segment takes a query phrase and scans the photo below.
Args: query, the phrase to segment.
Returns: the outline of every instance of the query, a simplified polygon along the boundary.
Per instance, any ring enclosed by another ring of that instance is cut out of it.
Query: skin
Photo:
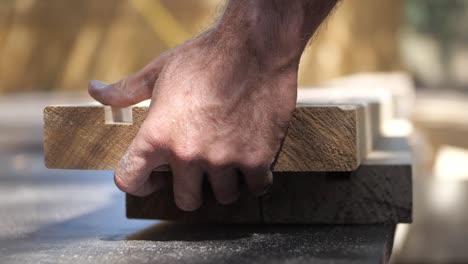
[[[298,66],[301,55],[307,43],[336,4],[335,0],[230,0],[219,22],[206,32],[182,45],[159,56],[140,71],[110,86],[95,80],[90,83],[89,92],[98,102],[117,107],[124,107],[152,98],[148,115],[140,130],[116,169],[114,179],[118,188],[125,192],[139,196],[146,196],[165,187],[165,180],[159,176],[151,176],[152,171],[163,166],[170,166],[173,173],[174,198],[177,205],[181,210],[194,211],[202,205],[202,184],[204,177],[208,180],[219,204],[230,204],[239,199],[241,184],[245,183],[251,192],[257,195],[264,194],[273,181],[271,167],[286,133],[296,102]]]

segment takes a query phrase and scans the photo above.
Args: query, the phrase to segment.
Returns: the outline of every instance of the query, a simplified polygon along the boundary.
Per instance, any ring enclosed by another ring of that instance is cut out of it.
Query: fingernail
[[[92,80],[90,83],[91,86],[96,89],[102,89],[108,86],[108,84],[98,80]]]

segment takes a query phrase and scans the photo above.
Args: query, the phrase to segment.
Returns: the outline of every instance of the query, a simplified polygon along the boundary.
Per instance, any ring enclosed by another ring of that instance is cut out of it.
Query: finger
[[[145,183],[142,186],[142,187],[132,193],[132,195],[136,196],[143,197],[147,196],[164,188],[167,186],[167,180],[164,174],[160,172],[152,172]]]
[[[167,163],[166,160],[164,151],[160,148],[156,148],[148,143],[142,135],[143,127],[142,127],[120,162],[114,174],[114,179],[118,188],[124,192],[138,196],[146,196],[159,189],[162,188],[162,180],[157,177],[150,178],[150,174],[154,169]]]
[[[194,211],[199,208],[202,204],[202,193],[203,171],[198,167],[192,164],[184,164],[175,162],[171,164],[171,168],[173,173],[173,181],[174,199],[176,204],[179,209],[186,211]]]
[[[166,63],[172,52],[170,51],[162,54],[146,66],[140,71],[127,77],[116,83],[112,84],[107,84],[96,80],[90,81],[88,88],[89,94],[96,100],[105,105],[109,105],[117,107],[127,107],[151,98],[153,89],[156,81],[161,71]]]
[[[267,193],[273,182],[273,176],[271,170],[268,168],[248,168],[242,170],[242,174],[244,175],[244,179],[251,193],[258,196],[265,195],[263,194]]]
[[[237,200],[240,196],[239,185],[239,176],[237,171],[231,168],[231,169],[220,170],[216,171],[210,171],[208,175],[211,186],[216,199],[219,203],[224,205],[231,204]]]

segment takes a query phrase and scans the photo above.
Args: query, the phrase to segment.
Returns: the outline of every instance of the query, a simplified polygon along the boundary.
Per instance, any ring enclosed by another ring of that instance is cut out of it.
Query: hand
[[[149,176],[153,170],[167,164],[172,168],[175,202],[180,209],[191,211],[200,207],[202,203],[202,180],[206,176],[218,201],[223,204],[233,203],[239,196],[239,184],[241,176],[253,194],[262,195],[272,183],[271,166],[283,140],[296,103],[297,74],[300,57],[308,41],[335,5],[337,0],[238,0],[229,2],[219,23],[210,30],[181,46],[158,57],[141,71],[115,84],[105,85],[96,81],[90,83],[89,92],[94,98],[104,104],[120,107],[128,106],[146,99],[152,99],[148,115],[140,130],[121,161],[115,173],[115,184],[123,191],[134,195],[145,196],[164,187],[163,179]]]
[[[154,169],[166,165],[170,165],[173,175],[174,193],[176,204],[180,209],[191,211],[200,207],[202,203],[202,180],[206,176],[219,203],[228,204],[239,198],[240,176],[253,194],[262,195],[272,183],[271,165],[279,149],[285,134],[296,103],[297,73],[297,65],[276,67],[270,67],[251,54],[248,47],[238,43],[224,43],[221,47],[217,33],[211,31],[181,46],[158,57],[141,71],[115,84],[105,85],[98,82],[91,82],[89,92],[97,100],[104,104],[121,107],[129,106],[146,99],[152,98],[150,109],[143,125],[115,171],[115,183],[122,191],[139,196],[145,196],[164,187],[162,179],[151,178],[150,174]]]

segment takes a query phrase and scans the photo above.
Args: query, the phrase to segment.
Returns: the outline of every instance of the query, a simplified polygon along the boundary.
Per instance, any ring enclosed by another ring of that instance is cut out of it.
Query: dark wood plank
[[[204,188],[203,206],[199,210],[192,212],[183,211],[177,208],[174,201],[170,172],[153,172],[154,176],[156,175],[166,177],[167,183],[167,187],[160,191],[152,194],[146,197],[138,197],[126,194],[126,214],[128,218],[144,219],[176,220],[179,222],[200,223],[261,223],[261,210],[260,199],[251,195],[245,191],[237,202],[231,205],[224,206],[217,203],[207,183],[205,183]]]
[[[233,223],[308,224],[365,224],[388,223],[407,223],[412,221],[412,167],[406,139],[402,138],[387,138],[378,144],[376,149],[363,164],[354,172],[274,172],[274,184],[270,192],[258,200],[252,197],[246,196],[234,205],[226,207],[216,204],[208,190],[206,194],[207,201],[200,210],[193,213],[186,213],[176,208],[172,196],[172,191],[165,191],[161,194],[154,194],[143,199],[127,195],[127,217],[134,218],[175,220],[186,222],[209,223],[214,222]]]
[[[337,173],[280,173],[275,176],[272,192],[262,197],[263,222],[267,223],[326,224],[364,224],[387,223],[410,223],[412,218],[411,164],[401,164],[399,165],[363,165],[357,170],[353,172]]]
[[[412,221],[412,163],[410,149],[406,138],[382,138],[375,146],[374,150],[356,171],[340,173],[335,172],[279,173],[275,175],[272,192],[262,197],[263,220],[267,223],[325,223],[342,224],[357,223],[362,224],[385,223],[408,223]]]

